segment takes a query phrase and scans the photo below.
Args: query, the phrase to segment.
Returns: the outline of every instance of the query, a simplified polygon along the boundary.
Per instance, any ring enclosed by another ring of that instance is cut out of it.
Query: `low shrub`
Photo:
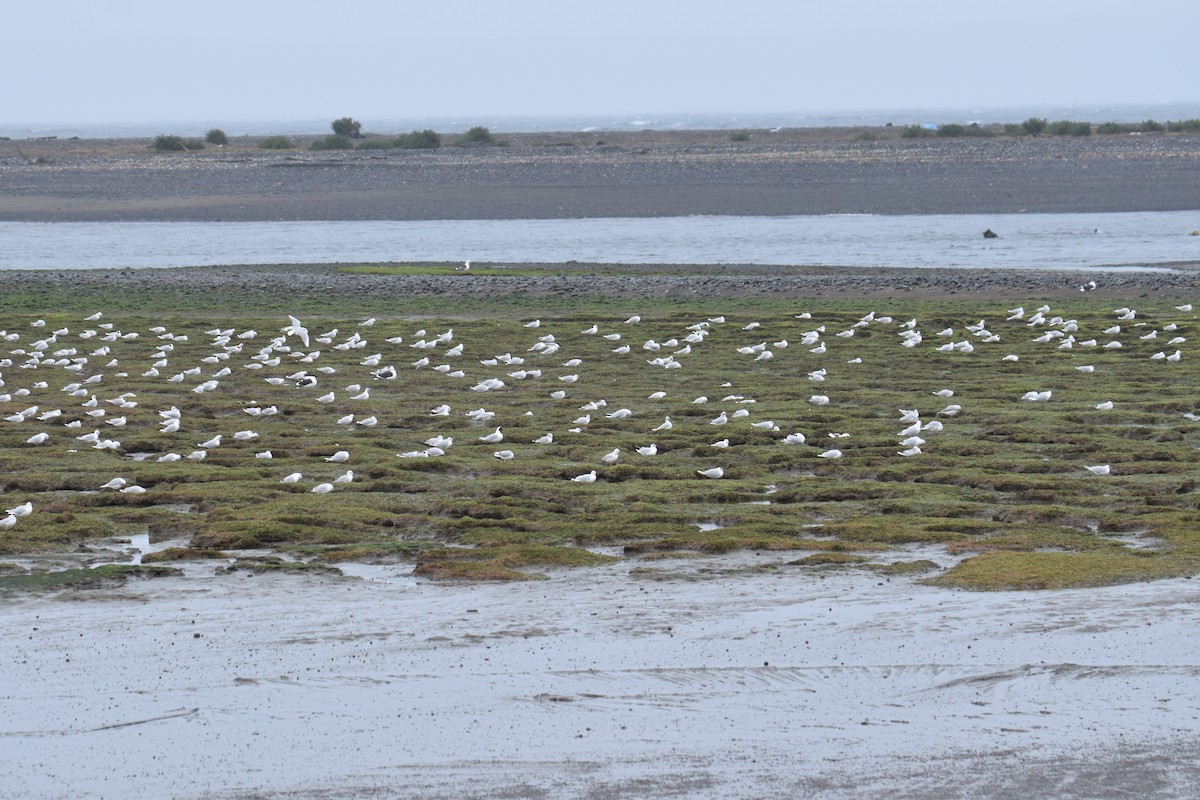
[[[340,150],[353,149],[354,145],[350,137],[345,135],[332,134],[316,140],[311,143],[308,149],[313,151],[332,150]]]
[[[278,150],[295,148],[296,144],[290,137],[282,135],[274,135],[265,137],[260,141],[258,146],[262,149]]]
[[[1200,118],[1192,118],[1192,119],[1173,121],[1167,123],[1167,129],[1171,131],[1195,131],[1200,130]]]
[[[739,131],[730,134],[730,141],[735,142],[745,142],[750,141],[750,136],[749,132]]]
[[[331,125],[334,135],[352,138],[361,138],[361,123],[349,117],[344,117],[334,120]]]
[[[208,131],[205,136],[205,139],[208,143],[219,146],[228,144],[228,138],[225,132],[218,128],[213,128]]]
[[[919,124],[911,124],[904,127],[901,131],[902,138],[925,138],[934,136],[935,132]]]
[[[183,137],[176,135],[168,135],[165,134],[156,136],[153,148],[158,151],[183,151]]]
[[[204,141],[194,138],[186,138],[176,135],[165,135],[157,135],[153,146],[156,151],[165,152],[171,152],[199,150],[204,149]]]
[[[977,124],[966,125],[956,124],[947,124],[939,127],[936,132],[937,136],[942,137],[988,137],[993,135],[991,132],[981,127]]]
[[[1097,134],[1122,134],[1152,132],[1161,132],[1166,129],[1164,125],[1154,120],[1150,119],[1139,123],[1128,123],[1106,122],[1096,127]]]
[[[1021,123],[1021,127],[1025,133],[1036,136],[1044,132],[1048,124],[1046,118],[1030,117]]]
[[[1061,120],[1047,124],[1046,131],[1052,135],[1063,136],[1073,136],[1077,137],[1090,136],[1092,132],[1091,124],[1087,122],[1066,120]]]
[[[487,127],[481,126],[474,126],[467,131],[464,135],[460,137],[457,143],[460,145],[471,144],[477,144],[488,145],[495,144],[495,140]]]
[[[441,136],[431,129],[419,130],[397,136],[393,143],[396,148],[403,149],[437,149],[441,147]]]

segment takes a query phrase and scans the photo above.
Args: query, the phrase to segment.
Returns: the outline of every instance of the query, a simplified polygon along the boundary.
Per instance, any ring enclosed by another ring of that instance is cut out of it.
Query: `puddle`
[[[370,564],[347,562],[334,564],[346,576],[371,581],[406,582],[416,585],[416,580],[412,575],[414,564]]]
[[[757,501],[747,501],[740,504],[747,505],[771,505],[773,501],[767,500],[761,500]]]
[[[609,556],[621,559],[624,555],[624,545],[616,546],[591,546],[580,548],[599,555]]]
[[[1104,538],[1121,543],[1131,550],[1140,551],[1150,551],[1163,550],[1169,546],[1165,540],[1154,536],[1147,536],[1148,528],[1119,534],[1106,534]]]
[[[87,565],[91,569],[112,564],[120,564],[137,565],[141,564],[144,555],[154,549],[162,549],[151,547],[149,532],[144,532],[104,541],[96,545],[96,552],[105,554],[101,559]],[[119,557],[108,560],[107,552],[127,556],[130,560],[125,560]]]
[[[130,546],[136,551],[130,564],[141,564],[143,556],[150,551],[150,540],[149,533],[142,533],[130,536]]]
[[[100,541],[92,547],[86,548],[91,554],[86,564],[90,568],[113,564],[139,565],[143,563],[143,557],[148,553],[156,552],[170,548],[186,546],[190,537],[179,537],[158,541],[152,541],[149,531]]]
[[[175,503],[173,504],[159,504],[147,507],[147,510],[161,510],[169,513],[184,514],[190,514],[195,513],[196,504],[182,503]]]
[[[725,527],[715,522],[701,522],[699,523],[692,523],[702,532],[708,532],[721,529]]]

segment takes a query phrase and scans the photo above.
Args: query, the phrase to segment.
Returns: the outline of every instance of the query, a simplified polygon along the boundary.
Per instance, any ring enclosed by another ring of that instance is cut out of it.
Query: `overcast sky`
[[[963,0],[505,0],[253,0],[203,0],[193,3],[141,0],[56,0],[52,3],[6,2],[0,17],[0,123],[37,122],[266,121],[351,116],[363,120],[478,115],[489,116],[779,112],[804,113],[864,109],[1025,107],[1200,101],[1200,72],[1195,55],[1200,8],[1196,0],[1013,0],[988,4]]]

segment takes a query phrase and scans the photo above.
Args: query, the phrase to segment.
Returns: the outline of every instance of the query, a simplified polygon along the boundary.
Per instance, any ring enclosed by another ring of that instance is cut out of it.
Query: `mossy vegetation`
[[[1011,302],[903,299],[868,307],[862,300],[566,298],[491,300],[406,298],[335,298],[302,314],[315,340],[306,350],[291,336],[277,364],[249,370],[254,355],[286,325],[287,292],[259,306],[216,292],[198,309],[139,295],[117,310],[100,306],[117,337],[62,306],[80,302],[66,291],[20,296],[0,288],[0,329],[20,335],[5,345],[0,417],[39,407],[26,421],[0,424],[0,472],[6,509],[31,500],[35,511],[0,532],[0,552],[8,556],[74,551],[96,540],[145,532],[186,542],[144,560],[217,559],[236,549],[274,550],[290,558],[237,567],[281,571],[355,561],[413,563],[420,576],[444,579],[522,580],[551,569],[577,569],[612,561],[588,549],[607,545],[631,558],[705,558],[736,551],[776,552],[806,564],[853,563],[899,576],[937,569],[922,559],[875,565],[873,553],[933,548],[961,561],[931,579],[939,586],[979,589],[1086,586],[1200,573],[1200,498],[1195,482],[1200,426],[1195,420],[1200,377],[1185,351],[1178,364],[1151,358],[1171,337],[1194,338],[1196,315],[1174,308],[1191,298],[1142,300],[1135,322],[1116,323],[1113,302],[1085,295],[1053,306],[1054,326],[1007,318]],[[39,340],[66,329],[41,350],[43,363],[70,347],[90,360],[79,372],[45,364],[20,370]],[[920,454],[902,457],[900,409],[918,409],[926,429]],[[202,461],[158,462],[168,451],[186,455],[218,432],[226,439]],[[670,371],[649,361],[684,348],[696,325],[708,333]],[[402,458],[436,434],[455,439],[442,456]],[[316,390],[266,383],[304,368],[319,378]],[[1068,321],[1074,329],[1074,348],[1036,339]],[[922,346],[905,349],[898,334],[910,318],[925,335]],[[180,409],[182,432],[162,435],[158,410]],[[121,445],[100,451],[74,437],[96,429]],[[308,491],[349,469],[354,478],[326,495]],[[99,489],[115,475],[147,490],[142,494]],[[91,375],[104,376],[78,398],[62,389]],[[192,388],[226,365],[217,390],[196,393]],[[765,342],[775,358],[763,362],[738,350]],[[943,341],[974,341],[974,353],[938,351]],[[804,345],[805,334],[823,326],[824,354]],[[501,378],[504,388],[471,393],[474,381]],[[1021,401],[1024,392],[1053,389],[1047,402]],[[464,414],[480,406],[497,416],[484,424]],[[549,356],[534,348],[548,335],[560,349]],[[276,406],[277,415],[251,417],[242,409]],[[726,474],[714,481],[696,473],[719,464]],[[324,460],[343,448],[353,454],[346,465]],[[502,424],[502,445],[479,441]],[[982,321],[996,342],[965,329]],[[1092,475],[1084,466],[1111,464],[1111,475]],[[197,366],[202,372],[177,383],[167,379]],[[369,328],[351,307],[379,316]],[[26,443],[40,429],[50,434],[44,445]],[[601,455],[620,448],[616,464],[602,464]],[[233,439],[243,429],[260,434],[253,442]],[[298,485],[279,482],[292,471],[305,476]],[[802,445],[782,441],[793,431],[806,435]],[[595,484],[570,480],[595,469]],[[484,364],[503,354],[525,362]],[[377,424],[337,423],[345,414]],[[390,364],[396,380],[371,374]],[[808,402],[817,393],[831,398],[825,407]],[[448,332],[450,340],[414,348]],[[117,409],[121,394],[138,406]],[[780,430],[752,427],[768,419]],[[636,452],[653,441],[656,455]],[[836,446],[842,458],[819,457]]]
[[[109,564],[91,568],[80,568],[46,572],[38,571],[0,575],[0,592],[15,591],[78,589],[97,589],[118,585],[132,578],[156,578],[182,575],[181,571],[172,567]]]
[[[825,552],[823,553],[816,553],[791,562],[790,563],[797,566],[818,566],[816,567],[859,565],[867,563],[869,559],[865,556],[853,554],[836,552]]]
[[[233,563],[217,570],[226,573],[247,572],[255,574],[270,574],[275,573],[341,575],[341,570],[333,566],[316,562],[287,560],[277,557],[254,557],[252,558],[238,558]]]

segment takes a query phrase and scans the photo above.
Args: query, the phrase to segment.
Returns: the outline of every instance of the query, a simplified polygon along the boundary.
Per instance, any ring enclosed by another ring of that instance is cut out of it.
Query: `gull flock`
[[[724,407],[700,422],[691,417],[684,425],[723,432],[756,430],[774,435],[779,446],[808,449],[822,460],[854,459],[852,435],[831,429],[818,438],[820,410],[844,402],[835,394],[818,391],[836,371],[860,369],[864,359],[853,356],[854,337],[866,329],[893,333],[899,348],[922,348],[946,358],[973,357],[1016,363],[1018,355],[1005,352],[1005,337],[1022,336],[1052,351],[1111,350],[1135,346],[1154,351],[1144,356],[1169,368],[1186,359],[1181,324],[1190,320],[1191,304],[1173,306],[1178,319],[1151,325],[1133,308],[1114,308],[1110,326],[1085,333],[1077,321],[1054,314],[1049,306],[1007,309],[1001,325],[975,324],[923,333],[918,321],[868,313],[842,331],[811,325],[807,311],[773,337],[759,321],[743,325],[737,337],[720,337],[724,348],[731,338],[760,341],[736,345],[736,353],[750,363],[771,369],[792,346],[825,362],[805,376],[810,388],[808,432],[755,410],[757,399],[740,394],[730,382],[712,386],[707,394],[683,398],[673,377],[685,373],[690,359],[713,345],[708,339],[727,322],[723,315],[700,319],[661,341],[637,336],[641,316],[583,328],[563,322],[526,321],[530,345],[523,354],[492,354],[484,341],[458,342],[452,328],[437,334],[418,329],[410,336],[370,337],[375,318],[356,323],[347,334],[337,327],[315,334],[295,315],[273,332],[216,328],[203,331],[205,354],[192,363],[179,363],[176,346],[202,337],[154,326],[144,331],[123,330],[98,312],[69,327],[53,329],[41,318],[22,330],[0,329],[0,427],[8,453],[21,448],[53,449],[67,456],[89,449],[108,453],[116,472],[127,459],[153,460],[183,472],[218,450],[246,448],[255,460],[270,461],[279,445],[275,427],[295,408],[324,409],[327,431],[341,440],[388,422],[371,401],[401,395],[418,373],[444,381],[444,401],[424,412],[430,423],[461,415],[478,429],[464,440],[441,431],[394,455],[402,459],[438,458],[451,450],[480,448],[501,464],[520,461],[530,450],[561,443],[599,421],[644,435],[644,443],[627,452],[618,447],[596,453],[594,464],[581,464],[569,481],[586,487],[604,479],[603,470],[630,459],[651,459],[666,451],[654,436],[678,425],[657,408],[666,400]],[[636,407],[609,408],[607,399],[589,399],[572,420],[529,440],[512,441],[505,424],[527,426],[545,401],[566,406],[592,392],[586,361],[571,350],[583,337],[603,337],[611,355],[635,368],[660,370],[662,386]],[[919,458],[971,405],[952,388],[940,385],[896,412],[896,458]],[[350,446],[313,461],[313,479],[300,470],[279,475],[274,481],[293,490],[327,495],[355,482],[354,453]],[[505,420],[486,407],[488,397],[532,384],[537,401],[519,419]],[[244,422],[216,431],[218,418],[181,411],[189,394],[220,396]],[[711,459],[694,466],[693,476],[707,480],[724,479],[734,467],[721,459],[734,445],[723,435],[710,437]],[[36,511],[35,497],[6,497],[0,482],[0,529],[12,529]],[[140,442],[153,427],[160,452],[129,454],[120,442],[123,432],[138,429]],[[149,407],[124,383],[134,374],[156,386],[157,407]],[[150,490],[116,474],[94,490],[140,495]],[[1048,403],[1062,400],[1054,387],[1034,386],[1013,403]],[[321,356],[330,350],[354,359],[356,367],[332,367]],[[1110,464],[1082,464],[1080,469],[1097,476],[1113,475]],[[1096,414],[1114,409],[1112,399],[1085,398]],[[1073,366],[1080,373],[1095,373],[1094,364]],[[799,398],[805,394],[802,378],[792,387]],[[237,372],[253,380],[230,380]],[[330,478],[330,466],[345,470]],[[821,438],[838,447],[816,445]],[[413,433],[398,429],[397,439]]]

